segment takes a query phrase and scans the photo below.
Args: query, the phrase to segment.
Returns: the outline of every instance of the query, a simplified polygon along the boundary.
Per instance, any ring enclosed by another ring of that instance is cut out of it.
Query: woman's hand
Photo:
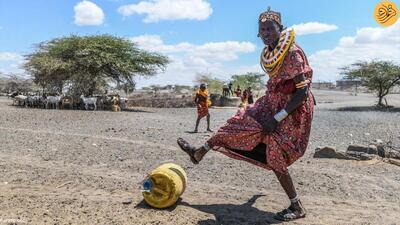
[[[262,127],[262,133],[265,135],[272,133],[276,128],[279,123],[276,119],[272,116],[265,118],[261,118],[256,116],[256,111],[250,108],[247,112],[247,115],[251,117],[259,123]]]
[[[262,123],[263,130],[263,134],[266,135],[267,135],[273,132],[276,128],[279,122],[273,117],[272,116],[268,118]]]

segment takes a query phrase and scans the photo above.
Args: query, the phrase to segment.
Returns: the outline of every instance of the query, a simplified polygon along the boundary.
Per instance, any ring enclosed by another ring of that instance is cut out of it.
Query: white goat
[[[13,105],[15,105],[16,102],[18,106],[22,106],[26,104],[26,102],[27,96],[23,95],[18,95],[14,97],[13,101]]]
[[[85,110],[88,110],[89,109],[89,105],[93,105],[94,106],[94,110],[97,110],[97,98],[95,97],[84,97],[83,93],[80,97],[82,101],[84,104]]]
[[[51,108],[53,108],[54,105],[55,107],[55,109],[59,109],[59,105],[61,101],[62,96],[48,96],[45,101],[46,105],[45,103],[46,109],[48,109],[50,105]]]

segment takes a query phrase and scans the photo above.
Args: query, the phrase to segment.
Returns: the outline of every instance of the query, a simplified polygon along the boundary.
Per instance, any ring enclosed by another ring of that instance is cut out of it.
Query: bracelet
[[[298,203],[296,202],[300,201],[300,199],[298,195],[297,194],[294,198],[290,199],[290,202],[293,203]]]
[[[274,115],[275,121],[276,119],[279,123],[280,122],[288,116],[288,114],[286,110],[284,109],[281,110],[281,111]]]
[[[303,81],[299,83],[295,84],[296,88],[299,89],[303,88],[307,86],[309,86],[307,85],[311,82],[308,80],[304,80],[306,81]]]

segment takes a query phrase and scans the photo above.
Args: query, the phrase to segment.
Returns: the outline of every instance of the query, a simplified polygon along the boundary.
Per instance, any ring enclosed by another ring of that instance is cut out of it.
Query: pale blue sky
[[[155,51],[159,51],[171,57],[174,62],[165,73],[149,80],[139,80],[140,86],[156,83],[164,84],[169,83],[191,84],[196,74],[200,72],[209,72],[222,79],[228,79],[231,74],[249,71],[260,71],[257,65],[262,44],[257,37],[257,16],[270,5],[273,9],[281,12],[284,25],[288,27],[301,24],[309,24],[305,26],[300,26],[296,40],[306,52],[315,71],[314,80],[325,80],[332,81],[339,78],[336,68],[359,59],[383,58],[399,62],[400,48],[400,27],[399,23],[389,28],[381,28],[373,19],[373,10],[379,0],[358,0],[348,1],[344,0],[328,1],[306,0],[299,1],[291,0],[248,0],[244,1],[222,0],[93,0],[89,1],[69,0],[0,0],[0,71],[4,73],[14,72],[23,73],[18,67],[23,61],[21,56],[32,51],[36,43],[71,34],[85,35],[106,33],[130,38],[144,48]],[[395,0],[396,5],[400,6],[399,0]]]

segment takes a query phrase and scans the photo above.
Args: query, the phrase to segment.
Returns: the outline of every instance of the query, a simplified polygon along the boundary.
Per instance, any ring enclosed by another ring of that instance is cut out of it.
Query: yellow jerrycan
[[[161,209],[170,207],[170,206],[174,205],[185,190],[187,183],[187,177],[186,173],[183,168],[178,165],[172,163],[168,163],[162,165],[151,171],[147,178],[143,181],[143,187],[141,191],[143,196],[146,203],[155,208]]]

